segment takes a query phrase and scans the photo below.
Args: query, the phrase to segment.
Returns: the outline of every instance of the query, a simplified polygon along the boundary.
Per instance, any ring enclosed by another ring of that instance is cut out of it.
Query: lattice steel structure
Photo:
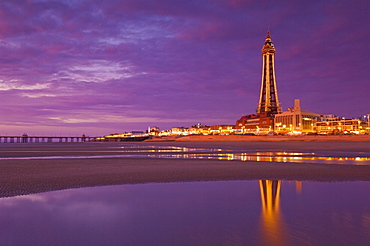
[[[271,36],[269,30],[266,37],[265,42],[262,48],[263,65],[262,70],[262,81],[260,95],[259,103],[257,109],[257,114],[268,113],[273,114],[277,114],[282,112],[281,107],[279,102],[277,89],[276,82],[274,60],[275,52],[275,48],[272,42]]]

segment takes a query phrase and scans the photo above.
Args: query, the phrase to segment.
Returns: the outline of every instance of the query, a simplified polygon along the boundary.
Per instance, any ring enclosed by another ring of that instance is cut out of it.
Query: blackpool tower
[[[265,42],[262,48],[263,65],[262,68],[262,79],[260,95],[259,103],[257,109],[257,114],[269,113],[270,114],[278,114],[282,112],[278,98],[277,86],[276,85],[275,68],[274,63],[275,49],[271,38],[269,30],[266,37]]]
[[[271,39],[270,32],[268,31],[262,50],[263,65],[262,68],[262,80],[260,93],[260,97],[257,109],[256,114],[252,114],[243,116],[238,120],[236,122],[236,129],[244,134],[248,133],[255,134],[267,134],[274,130],[274,118],[276,114],[280,114],[282,110],[278,98],[278,94],[276,84],[274,61],[275,55],[275,48],[273,44]]]

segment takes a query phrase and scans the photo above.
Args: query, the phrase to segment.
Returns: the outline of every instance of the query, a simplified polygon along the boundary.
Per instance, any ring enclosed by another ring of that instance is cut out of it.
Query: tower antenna
[[[270,37],[270,28],[268,24],[267,37]]]

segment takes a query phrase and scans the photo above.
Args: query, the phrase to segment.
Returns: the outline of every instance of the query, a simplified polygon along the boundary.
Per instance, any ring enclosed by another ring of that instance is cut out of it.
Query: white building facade
[[[280,114],[276,114],[274,120],[275,129],[274,129],[276,133],[281,134],[303,134],[312,133],[316,132],[316,120],[321,115],[304,110],[301,109],[301,108],[299,99],[295,99],[293,108],[289,108],[287,112],[283,112]]]

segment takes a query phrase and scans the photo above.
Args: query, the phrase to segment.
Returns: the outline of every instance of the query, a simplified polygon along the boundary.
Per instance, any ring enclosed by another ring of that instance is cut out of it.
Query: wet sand
[[[339,181],[370,181],[370,166],[333,165],[323,164],[251,162],[215,160],[183,159],[166,159],[132,158],[119,158],[68,159],[0,160],[0,197],[4,197],[81,187],[159,182],[215,181],[224,180],[257,180],[262,179],[279,180],[324,181],[328,182]],[[336,155],[342,154],[370,156],[370,145],[368,141],[345,142],[338,141],[332,142],[321,142],[215,142],[137,143],[141,146],[164,146],[211,147],[238,149],[274,151],[300,151],[304,152],[317,151],[329,151]],[[96,155],[98,150],[107,150],[103,154],[120,153],[120,146],[125,146],[125,143],[90,143],[70,144],[43,144],[0,144],[0,157],[62,155],[69,156],[82,154],[87,155]]]

